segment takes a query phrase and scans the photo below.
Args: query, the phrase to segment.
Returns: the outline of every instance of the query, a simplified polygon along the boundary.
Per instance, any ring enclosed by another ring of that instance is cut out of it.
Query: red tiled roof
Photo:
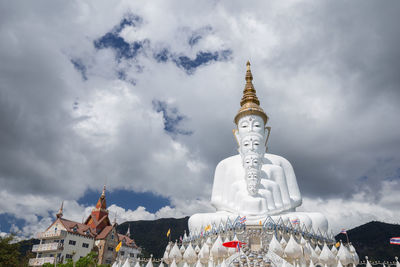
[[[119,234],[118,235],[120,241],[126,240],[125,241],[125,243],[123,242],[124,245],[127,246],[135,248],[139,248],[138,247],[133,239],[132,239],[125,235]]]
[[[63,218],[59,218],[60,222],[63,224],[67,231],[71,233],[75,233],[86,236],[95,237],[95,232],[87,225],[80,223],[68,220]]]
[[[113,226],[106,226],[96,237],[96,239],[102,239],[106,238],[109,233],[113,228]]]

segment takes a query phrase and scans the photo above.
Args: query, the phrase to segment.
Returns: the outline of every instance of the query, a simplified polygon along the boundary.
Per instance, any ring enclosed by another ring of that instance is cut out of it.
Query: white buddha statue
[[[328,224],[325,216],[319,213],[312,213],[296,212],[295,209],[303,203],[293,168],[289,161],[282,157],[277,155],[266,153],[270,127],[266,126],[268,117],[260,106],[252,81],[252,76],[249,62],[247,62],[246,83],[242,99],[240,103],[241,107],[235,117],[234,121],[238,128],[233,131],[239,146],[239,154],[222,160],[216,167],[211,199],[211,203],[216,209],[217,213],[195,214],[189,218],[189,231],[201,231],[202,227],[215,222],[218,226],[220,221],[226,221],[229,217],[232,221],[238,216],[247,216],[247,224],[258,224],[269,216],[277,220],[280,216],[285,220],[298,219],[309,228],[323,232],[327,232]]]

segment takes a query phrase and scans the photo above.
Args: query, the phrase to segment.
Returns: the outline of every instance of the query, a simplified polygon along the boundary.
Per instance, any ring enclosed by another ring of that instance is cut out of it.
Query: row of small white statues
[[[129,258],[124,261],[116,260],[112,266],[113,267],[153,267],[153,261],[152,256],[149,260],[144,260],[146,263],[146,265],[140,265],[140,259],[137,260],[135,265],[131,265]],[[388,267],[392,265],[397,266],[395,267],[400,267],[400,264],[397,257],[395,257],[395,262],[375,262],[371,263],[366,256],[366,261],[360,263],[368,267],[372,267],[372,265],[382,265],[382,267]],[[338,258],[346,252],[341,252],[341,247],[343,246],[342,244],[338,251],[336,248],[332,247],[331,252]],[[195,267],[205,267],[199,259],[198,259]],[[244,257],[246,258],[241,257],[241,261],[248,258],[252,260],[256,258],[250,254],[249,257]],[[244,264],[240,264],[238,260],[232,263],[236,267]],[[309,267],[316,266],[311,258],[309,263]],[[170,267],[177,267],[176,261],[173,261],[170,265]],[[337,267],[343,266],[342,261],[338,260],[337,263]],[[349,247],[349,251],[351,254],[354,248],[350,243]],[[156,262],[160,262],[159,267],[164,267],[162,260],[160,261],[156,260]],[[226,267],[225,261],[223,260],[220,266],[222,267]],[[185,260],[184,267],[189,267],[189,265]],[[357,257],[357,255],[354,251],[353,257]],[[208,263],[209,267],[213,263],[209,261]],[[186,250],[181,247],[180,251],[186,251]],[[257,257],[257,261],[260,262],[260,257]],[[319,248],[319,256],[322,252]],[[357,265],[356,263],[352,263],[353,266]],[[256,266],[260,266],[260,264],[256,264]],[[318,250],[318,247],[314,251]],[[187,254],[193,254],[188,252]]]
[[[344,245],[341,242],[338,250],[335,245],[331,245],[331,249],[325,242],[321,248],[317,243],[315,246],[301,236],[298,241],[291,234],[287,241],[282,235],[279,241],[274,234],[267,247],[261,250],[265,255],[259,255],[262,259],[267,257],[265,252],[272,253],[293,264],[300,264],[304,266],[319,264],[330,266],[336,266],[340,263],[343,267],[352,264],[356,265],[360,262],[358,256],[352,244]],[[219,234],[214,243],[210,237],[201,245],[201,249],[197,244],[194,248],[190,242],[186,247],[183,245],[179,248],[178,243],[169,243],[166,249],[162,260],[169,265],[173,263],[177,264],[186,263],[190,265],[199,262],[202,266],[208,264],[216,265],[220,264],[237,252],[237,248],[228,248],[223,246],[223,242],[238,241],[237,235],[230,241],[227,236],[224,241]],[[243,250],[249,252],[249,249],[245,247]]]
[[[297,219],[295,224],[289,218],[284,216],[275,217],[279,219],[275,222],[269,215],[262,224],[261,220],[258,224],[263,226],[259,231],[263,233],[272,231],[286,233],[299,234],[304,236],[308,238],[320,241],[333,242],[334,240],[334,236],[332,232],[329,235],[327,232],[323,232],[319,229],[314,230],[312,227],[308,227],[302,223]],[[221,234],[224,235],[231,235],[239,231],[239,232],[246,231],[246,223],[240,223],[241,218],[239,215],[232,223],[229,218],[225,223],[221,220],[218,227],[214,223],[208,231],[203,230],[207,227],[201,227],[201,230],[197,230],[191,231],[189,236],[186,235],[186,230],[184,233],[183,242],[191,242],[196,241],[199,239],[203,239],[209,236]]]

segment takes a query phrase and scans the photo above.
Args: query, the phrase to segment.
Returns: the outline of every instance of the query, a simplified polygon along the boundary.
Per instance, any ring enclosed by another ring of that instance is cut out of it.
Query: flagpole
[[[346,230],[346,234],[347,242],[349,245],[349,240],[348,235]]]

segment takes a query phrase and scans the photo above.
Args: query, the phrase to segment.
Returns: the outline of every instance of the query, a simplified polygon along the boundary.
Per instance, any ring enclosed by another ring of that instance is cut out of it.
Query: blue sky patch
[[[138,193],[130,190],[118,189],[119,190],[106,191],[106,196],[107,206],[114,204],[121,207],[125,209],[129,209],[134,210],[139,206],[145,207],[147,211],[154,213],[164,206],[170,205],[169,199],[164,197],[153,194],[149,192],[142,193]],[[89,190],[85,192],[84,196],[79,199],[78,203],[85,206],[95,206],[101,194],[101,188],[97,191]],[[111,219],[114,219],[112,214]]]
[[[180,114],[180,113],[177,108],[169,106],[165,101],[155,100],[152,101],[154,111],[160,113],[160,111],[163,115],[164,123],[164,129],[167,133],[173,135],[171,136],[175,136],[179,134],[184,135],[191,135],[193,132],[189,130],[184,130],[179,128],[180,124],[185,120],[188,118],[184,115]]]
[[[86,72],[87,70],[86,66],[84,65],[81,59],[72,59],[70,60],[76,70],[79,71],[82,77],[82,79],[86,81],[88,79],[87,76]]]
[[[127,26],[131,26],[135,27],[140,25],[142,22],[143,21],[141,17],[131,13],[127,13],[117,26],[114,27],[113,31],[117,33],[119,33]]]
[[[201,51],[197,53],[195,58],[193,59],[183,55],[173,59],[173,60],[177,66],[182,68],[185,69],[188,74],[192,74],[195,70],[197,67],[208,64],[209,63],[215,61],[225,61],[229,60],[232,53],[232,51],[230,50],[221,50],[223,51],[213,52],[205,52]]]
[[[94,41],[94,45],[96,49],[101,49],[110,48],[114,50],[116,54],[116,58],[119,62],[122,59],[130,59],[135,58],[144,44],[149,42],[148,40],[140,41],[136,41],[131,44],[127,42],[121,37],[116,33],[110,32],[105,34],[105,35]]]
[[[17,226],[17,227],[21,229],[25,224],[25,220],[21,219],[18,219],[13,215],[7,213],[4,213],[0,214],[0,231],[3,232],[12,233],[12,226],[13,224]]]
[[[188,43],[191,47],[195,46],[204,36],[208,34],[212,31],[212,27],[210,26],[206,26],[194,31],[193,32],[189,37],[188,42]]]

